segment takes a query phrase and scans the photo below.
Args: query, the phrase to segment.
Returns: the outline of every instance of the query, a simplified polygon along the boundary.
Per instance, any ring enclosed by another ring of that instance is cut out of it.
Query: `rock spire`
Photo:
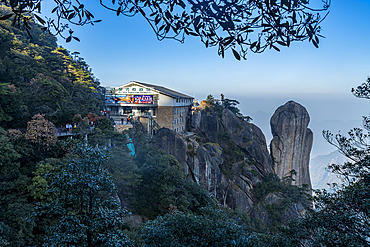
[[[289,101],[284,105],[279,107],[272,116],[270,122],[273,138],[270,145],[270,151],[274,161],[274,169],[276,174],[281,178],[288,176],[293,169],[296,173],[293,177],[293,184],[299,186],[307,184],[309,189],[311,189],[311,185],[309,169],[310,154],[313,142],[313,133],[308,127],[310,119],[308,112],[303,106],[293,101]]]

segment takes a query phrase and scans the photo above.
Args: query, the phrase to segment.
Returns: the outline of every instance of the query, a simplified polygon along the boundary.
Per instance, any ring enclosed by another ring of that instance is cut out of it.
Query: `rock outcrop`
[[[271,151],[276,163],[274,163],[268,150],[264,134],[257,126],[238,117],[232,112],[219,105],[209,104],[203,102],[193,113],[191,120],[191,132],[181,135],[165,128],[160,129],[153,137],[153,144],[176,158],[182,166],[187,177],[200,184],[204,184],[207,190],[224,206],[247,213],[252,220],[259,220],[266,224],[271,224],[275,219],[270,211],[274,208],[272,204],[281,210],[280,222],[284,223],[293,218],[302,217],[305,208],[297,201],[288,203],[286,192],[273,191],[262,199],[257,200],[252,190],[256,185],[274,172],[282,178],[290,173],[293,168],[297,173],[295,184],[300,186],[305,183],[311,186],[308,168],[309,156],[312,145],[312,132],[307,128],[309,120],[308,114],[304,107],[292,101],[277,109],[271,120],[271,125],[274,138],[271,143]]]
[[[161,129],[154,135],[153,140],[155,145],[167,153],[173,155],[182,164],[185,174],[198,183],[204,184],[210,193],[214,195],[220,203],[234,209],[238,208],[247,213],[253,206],[250,189],[266,174],[273,172],[273,165],[267,147],[264,135],[258,127],[237,117],[229,110],[219,106],[219,108],[202,103],[194,113],[192,117],[192,127],[193,133],[188,133],[188,136],[182,136],[168,129]]]
[[[231,141],[246,154],[246,158],[254,162],[257,170],[261,173],[273,172],[273,167],[266,143],[265,136],[259,128],[253,124],[238,118],[229,109],[224,109],[220,112],[209,110],[208,111],[203,102],[193,114],[192,120],[192,127],[197,134],[202,137],[203,140],[214,143],[219,143],[221,147],[229,148],[227,144],[229,140]]]
[[[284,105],[279,107],[272,116],[270,121],[273,138],[270,145],[271,154],[274,160],[274,172],[281,178],[288,176],[293,169],[296,173],[293,177],[293,184],[299,186],[307,184],[309,189],[311,189],[311,184],[309,172],[309,166],[310,154],[313,142],[313,133],[308,127],[310,119],[308,112],[303,106],[293,101],[289,101]]]

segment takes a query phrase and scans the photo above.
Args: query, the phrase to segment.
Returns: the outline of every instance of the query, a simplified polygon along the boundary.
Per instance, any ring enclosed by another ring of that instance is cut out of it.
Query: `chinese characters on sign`
[[[125,94],[127,95],[106,95],[105,99],[106,103],[128,104],[153,104],[153,95],[131,95]]]
[[[153,104],[153,95],[134,95],[134,104]]]

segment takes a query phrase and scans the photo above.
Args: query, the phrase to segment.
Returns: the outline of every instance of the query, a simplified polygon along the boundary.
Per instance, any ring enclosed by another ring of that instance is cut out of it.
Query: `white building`
[[[165,127],[173,130],[177,132],[181,132],[185,130],[186,126],[186,119],[193,102],[193,97],[186,95],[164,87],[140,82],[132,81],[124,85],[117,87],[107,87],[105,98],[106,109],[110,111],[110,117],[114,119],[117,124],[124,123],[129,116],[133,116],[137,120],[139,116],[142,123],[150,125],[152,120],[160,126],[157,127]]]

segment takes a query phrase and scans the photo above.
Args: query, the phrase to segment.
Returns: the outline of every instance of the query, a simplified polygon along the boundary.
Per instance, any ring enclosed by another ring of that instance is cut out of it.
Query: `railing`
[[[71,136],[75,134],[72,133],[72,129],[62,128],[64,127],[58,127],[60,128],[55,128],[55,130],[57,134],[58,138],[60,136]]]
[[[160,126],[152,116],[149,116],[148,119],[149,120],[148,123],[148,128],[149,134],[153,135],[155,133],[160,129]]]
[[[132,116],[147,117],[151,117],[152,115],[152,113],[150,112],[132,112]],[[131,113],[114,112],[112,112],[114,111],[110,112],[110,116],[126,116],[128,117]]]

